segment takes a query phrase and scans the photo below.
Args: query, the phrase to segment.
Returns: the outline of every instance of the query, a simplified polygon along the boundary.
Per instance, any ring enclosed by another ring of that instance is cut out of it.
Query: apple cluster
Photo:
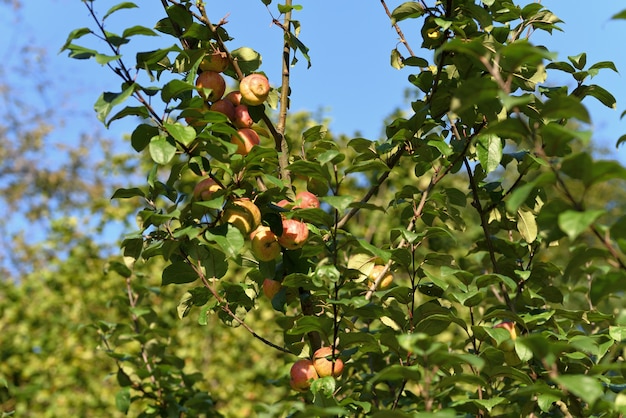
[[[293,364],[290,370],[290,385],[292,389],[301,392],[307,391],[310,387],[311,383],[318,378],[332,376],[336,378],[342,374],[344,367],[344,362],[340,359],[336,357],[339,351],[335,350],[335,357],[333,362],[333,352],[331,347],[323,347],[314,352],[312,359],[299,359]]]
[[[239,90],[229,92],[224,96],[226,89],[226,82],[221,73],[229,67],[229,60],[227,54],[218,50],[212,50],[206,54],[199,66],[200,71],[195,84],[200,95],[205,101],[203,111],[210,110],[224,114],[237,129],[237,133],[231,136],[231,142],[238,147],[236,153],[247,156],[253,147],[260,144],[260,138],[257,132],[252,129],[254,122],[249,112],[248,106],[257,106],[263,104],[266,100],[270,91],[269,81],[264,75],[256,73],[250,74],[242,78],[239,82]],[[186,118],[189,124],[196,126],[196,121],[191,118]]]
[[[276,235],[269,226],[262,225],[261,212],[254,202],[246,197],[230,199],[223,208],[220,219],[224,222],[233,225],[241,232],[244,237],[249,237],[251,253],[257,261],[268,262],[276,259],[281,255],[282,249],[295,250],[303,247],[309,236],[309,231],[306,223],[300,220],[282,217],[282,234]],[[208,177],[198,182],[194,187],[193,196],[196,201],[206,201],[211,200],[216,192],[223,189],[214,179]],[[297,194],[295,202],[281,201],[279,205],[292,208],[318,208],[320,204],[318,198],[310,192],[305,191]]]

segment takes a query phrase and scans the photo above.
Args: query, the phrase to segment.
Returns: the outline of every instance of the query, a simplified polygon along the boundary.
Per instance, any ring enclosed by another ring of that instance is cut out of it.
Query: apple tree
[[[150,323],[146,332],[117,333],[115,323],[98,323],[118,372],[117,409],[143,416],[196,416],[217,414],[207,394],[192,388],[204,385],[201,374],[187,374],[184,361],[150,345],[168,333],[158,302],[145,303],[161,290],[140,270],[158,264],[163,297],[177,295],[177,313],[186,332],[221,335],[217,324],[245,331],[274,362],[264,378],[269,392],[286,394],[275,403],[250,398],[257,416],[619,416],[626,411],[624,351],[626,316],[620,303],[626,289],[626,220],[614,195],[602,193],[626,178],[626,170],[616,161],[600,159],[591,150],[587,101],[596,100],[610,108],[617,107],[614,95],[591,80],[599,71],[618,71],[610,61],[588,63],[585,52],[561,60],[549,48],[533,44],[533,33],[562,30],[560,18],[537,1],[522,5],[502,0],[407,1],[392,7],[380,2],[401,42],[391,52],[391,65],[406,73],[411,108],[387,121],[382,138],[335,136],[322,124],[303,126],[289,109],[291,65],[310,64],[309,50],[298,37],[300,24],[295,15],[307,11],[299,5],[262,0],[258,5],[277,9],[280,19],[269,18],[284,35],[282,79],[268,81],[254,45],[240,45],[225,21],[216,21],[203,1],[162,0],[163,19],[111,33],[106,24],[136,4],[124,1],[98,15],[99,2],[85,1],[94,23],[71,32],[64,47],[74,59],[94,59],[120,76],[120,86],[99,96],[94,109],[105,126],[125,117],[138,119],[128,145],[150,164],[143,180],[116,190],[112,198],[137,201],[136,226],[121,242],[122,257],[110,263],[111,270],[124,278],[133,323]],[[124,52],[137,36],[159,37],[165,47],[128,56]],[[80,45],[91,35],[100,41],[95,49]],[[124,353],[114,347],[130,339],[136,344]],[[564,85],[550,77],[556,74],[572,77]],[[238,355],[253,359],[256,350],[242,350]],[[199,358],[208,354],[200,349],[187,355]],[[233,359],[215,359],[214,368]]]

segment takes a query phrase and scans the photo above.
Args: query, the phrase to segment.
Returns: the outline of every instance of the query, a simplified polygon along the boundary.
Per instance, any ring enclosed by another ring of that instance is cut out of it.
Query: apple
[[[210,200],[213,194],[218,191],[222,189],[212,178],[205,178],[196,184],[193,190],[193,196],[195,200],[206,201]]]
[[[383,271],[385,267],[384,265],[374,265],[368,276],[368,281],[369,285],[372,285]],[[389,270],[381,280],[379,284],[379,289],[383,289],[389,287],[393,280],[393,275]]]
[[[241,104],[234,107],[234,115],[232,119],[234,125],[238,128],[250,128],[254,123],[254,122],[248,111],[248,106],[244,105],[245,104]]]
[[[303,191],[296,194],[295,204],[294,208],[319,208],[320,204],[319,199],[312,193],[307,191]]]
[[[228,56],[225,52],[214,50],[214,51],[207,53],[199,65],[199,68],[203,71],[207,71],[222,72],[228,68],[229,63]]]
[[[216,101],[210,106],[210,110],[218,112],[224,114],[229,120],[233,121],[235,118],[235,106],[229,101],[222,99]]]
[[[270,87],[268,79],[263,74],[251,74],[241,79],[239,87],[243,102],[253,106],[262,104],[267,98],[270,91]]]
[[[499,348],[506,352],[510,352],[514,351],[515,347],[515,341],[517,337],[516,329],[514,322],[505,321],[498,324],[493,327],[496,328],[500,328],[504,329],[508,331],[510,335],[510,339],[501,342]]]
[[[237,131],[237,133],[231,136],[231,143],[236,144],[238,148],[235,153],[242,155],[247,155],[251,151],[253,147],[260,144],[260,138],[258,134],[253,130],[249,128],[242,128]]]
[[[300,359],[293,364],[290,371],[290,385],[292,389],[302,392],[307,391],[311,384],[311,381],[316,379],[319,377],[314,366],[312,361],[308,359]]]
[[[335,358],[333,366],[332,347],[323,347],[315,351],[313,358],[313,364],[319,377],[325,377],[329,376],[338,377],[342,374],[344,366],[343,360]],[[338,354],[337,349],[334,354]]]
[[[224,99],[229,101],[235,106],[237,106],[241,104],[241,100],[242,96],[240,91],[230,91],[224,98]]]
[[[282,223],[283,231],[281,235],[278,239],[279,244],[287,249],[292,250],[302,248],[308,238],[309,232],[307,225],[303,222],[295,219],[283,219]]]
[[[281,248],[277,237],[268,226],[260,225],[250,234],[251,242],[251,251],[254,257],[259,261],[270,261],[278,258],[281,253]]]
[[[282,286],[281,282],[272,279],[266,278],[263,282],[262,286],[263,290],[263,292],[267,298],[271,300],[277,293],[281,290]]]
[[[222,217],[224,221],[234,226],[240,230],[244,237],[248,236],[251,232],[257,228],[261,221],[261,214],[259,209],[253,202],[246,198],[240,198],[232,201],[225,208]]]
[[[200,95],[207,101],[214,102],[220,99],[224,94],[226,87],[225,79],[217,72],[213,71],[205,71],[198,75],[196,82],[196,86],[199,90]],[[204,89],[210,89],[211,91],[207,96]]]

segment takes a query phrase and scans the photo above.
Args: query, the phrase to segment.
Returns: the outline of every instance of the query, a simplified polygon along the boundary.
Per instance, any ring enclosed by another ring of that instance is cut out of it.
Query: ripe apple
[[[242,155],[247,155],[251,151],[253,147],[260,144],[260,138],[258,134],[253,130],[249,128],[242,128],[237,131],[237,134],[231,135],[231,143],[236,144],[238,147],[236,153]]]
[[[229,101],[222,99],[216,101],[210,106],[210,110],[218,112],[223,114],[228,117],[229,120],[233,121],[235,118],[235,108],[233,104]]]
[[[205,71],[198,75],[196,82],[196,87],[198,87],[200,95],[207,101],[214,102],[220,99],[224,94],[226,87],[225,79],[218,73],[214,71]],[[211,91],[207,96],[204,89],[210,89]]]
[[[248,111],[248,106],[244,105],[245,104],[241,104],[234,107],[234,115],[232,119],[234,125],[238,128],[250,128],[254,123],[254,122]]]
[[[295,219],[283,219],[282,223],[283,231],[281,235],[278,239],[279,244],[287,249],[293,250],[302,248],[308,238],[309,232],[307,225],[303,222]]]
[[[222,188],[211,178],[205,178],[197,183],[194,188],[193,192],[193,196],[195,200],[206,201],[210,200],[213,194]]]
[[[320,204],[319,199],[313,193],[306,191],[302,191],[296,194],[295,204],[294,208],[319,208]]]
[[[263,290],[263,292],[267,298],[271,300],[277,293],[281,290],[282,286],[281,282],[272,279],[266,278],[263,282],[262,286]]]
[[[241,100],[242,96],[240,91],[230,91],[224,98],[224,99],[229,101],[235,106],[237,106],[241,104]]]
[[[314,352],[313,358],[313,364],[320,378],[329,376],[338,377],[342,374],[344,366],[343,360],[335,357],[334,365],[333,367],[332,351],[332,347],[323,347]],[[337,354],[338,350],[335,350],[335,354]]]
[[[243,102],[253,106],[262,104],[267,98],[270,91],[270,87],[268,79],[263,74],[251,74],[241,79],[239,89],[241,93]]]
[[[241,198],[231,201],[225,208],[222,217],[224,221],[238,228],[245,237],[249,235],[261,222],[261,214],[259,209],[253,202],[246,198]]]
[[[226,53],[218,50],[214,50],[206,54],[205,56],[199,65],[199,67],[202,71],[206,71],[223,72],[228,67],[229,63],[228,57]]]
[[[308,359],[300,359],[293,364],[290,371],[290,385],[292,389],[302,392],[306,391],[311,386],[311,381],[316,379],[319,377],[314,366],[312,361]]]
[[[379,275],[381,274],[385,267],[384,265],[374,265],[368,276],[368,284],[371,285],[375,282]],[[393,275],[389,270],[382,279],[379,284],[379,289],[384,289],[391,285],[393,279]]]
[[[268,226],[260,225],[250,234],[251,242],[251,251],[254,257],[259,261],[270,261],[278,258],[281,252],[281,248],[277,237]]]

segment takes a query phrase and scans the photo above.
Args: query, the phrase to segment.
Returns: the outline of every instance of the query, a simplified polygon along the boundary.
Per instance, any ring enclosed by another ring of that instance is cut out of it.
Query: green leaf
[[[156,32],[149,28],[143,26],[137,25],[125,29],[122,35],[125,38],[138,35],[149,36],[159,36]]]
[[[67,49],[70,45],[73,40],[81,38],[81,37],[86,35],[92,33],[91,29],[86,27],[76,29],[70,32],[65,43],[63,45],[59,51],[59,53]]]
[[[593,405],[597,399],[603,396],[604,392],[601,384],[598,380],[586,375],[562,375],[554,378],[554,380],[566,390],[579,397],[585,402],[591,405]]]
[[[522,237],[527,243],[531,243],[535,241],[537,237],[538,229],[536,221],[534,214],[530,211],[519,209],[517,213],[518,213],[518,218],[517,227],[518,231]]]
[[[353,202],[354,198],[348,195],[342,196],[328,196],[320,198],[320,202],[321,201],[328,204],[337,210],[341,214],[343,214],[351,203]]]
[[[482,166],[486,173],[489,173],[495,170],[499,165],[502,159],[503,143],[502,139],[495,135],[491,134],[487,134],[485,135],[480,135],[477,141],[476,148],[477,155]]]
[[[99,120],[104,123],[108,115],[113,108],[118,105],[122,103],[130,97],[134,93],[136,86],[135,84],[131,84],[125,88],[122,92],[118,93],[105,92],[99,97],[94,106],[96,112]]]
[[[222,252],[215,248],[212,248],[209,252],[208,256],[202,260],[202,264],[206,271],[206,276],[209,278],[213,278],[218,279],[222,277],[227,273],[228,269],[228,263],[226,259],[226,255]]]
[[[176,153],[176,147],[172,140],[167,137],[160,135],[152,138],[149,144],[149,152],[151,157],[154,162],[160,165],[164,165],[170,162],[174,157]]]
[[[183,93],[189,91],[195,90],[195,86],[192,84],[178,79],[174,79],[165,84],[161,92],[161,97],[164,102],[168,102],[174,98],[176,98]]]
[[[156,126],[145,124],[139,124],[135,129],[131,135],[131,144],[134,149],[138,152],[140,152],[144,149],[150,144],[150,140],[154,137],[159,135],[159,130]]]
[[[116,408],[121,412],[127,414],[130,407],[131,402],[130,387],[124,387],[116,393],[115,400]]]
[[[398,22],[406,19],[413,18],[417,18],[421,17],[424,13],[424,7],[419,3],[414,1],[410,1],[402,4],[394,9],[391,14],[391,24],[394,25]]]
[[[581,98],[588,96],[594,97],[604,105],[609,108],[616,109],[616,100],[614,96],[603,88],[597,85],[581,85],[575,89],[572,93],[574,95]]]
[[[254,50],[250,48],[246,47],[242,47],[232,51],[231,54],[235,60],[236,59],[239,66],[244,75],[250,74],[260,68],[262,62],[262,58],[260,54]]]
[[[106,126],[109,127],[112,121],[118,120],[123,118],[127,116],[137,116],[143,119],[148,119],[150,116],[148,110],[143,106],[137,106],[135,107],[127,106],[113,116],[106,122]]]
[[[572,210],[568,210],[558,215],[558,224],[560,229],[573,241],[588,228],[601,216],[606,212],[603,210],[592,210],[581,212]]]
[[[196,138],[196,132],[194,128],[190,126],[186,126],[179,123],[164,123],[164,126],[168,133],[177,141],[182,144],[186,146],[190,145]]]
[[[111,199],[123,199],[135,197],[139,196],[140,197],[145,197],[145,194],[141,189],[137,188],[118,188],[114,193]]]
[[[575,118],[586,123],[590,123],[590,117],[586,108],[581,104],[579,99],[571,96],[560,96],[548,100],[544,105],[541,114],[542,118],[567,119]]]
[[[625,19],[626,21],[626,10],[624,10],[612,16],[612,19]]]
[[[116,5],[110,8],[102,18],[102,22],[103,21],[110,16],[110,15],[119,10],[124,9],[138,8],[139,7],[135,4],[131,2],[124,2]]]
[[[617,342],[621,342],[626,340],[626,326],[609,326],[609,334],[611,338]]]
[[[235,227],[229,224],[224,224],[207,230],[205,237],[208,241],[212,241],[217,243],[227,256],[233,258],[238,256],[244,245],[244,238],[240,231]]]
[[[394,48],[391,52],[390,63],[392,67],[399,70],[400,69],[404,66],[402,57],[400,53],[397,48]]]
[[[185,262],[179,261],[171,264],[164,269],[162,273],[162,285],[191,283],[198,279],[198,275],[192,266]]]
[[[568,58],[573,65],[577,70],[583,70],[586,64],[586,53],[582,53],[576,56],[568,56]]]

